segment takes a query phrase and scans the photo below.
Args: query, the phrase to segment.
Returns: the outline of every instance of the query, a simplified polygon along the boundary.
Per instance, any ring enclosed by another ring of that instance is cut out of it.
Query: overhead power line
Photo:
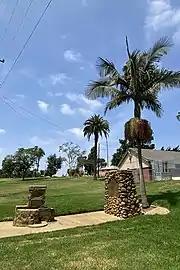
[[[59,125],[55,124],[52,122],[36,114],[22,106],[13,101],[9,99],[6,96],[2,95],[4,96],[0,96],[0,99],[3,100],[4,103],[8,106],[17,114],[22,117],[23,117],[23,115],[16,111],[16,110],[10,103],[17,105],[18,107],[24,111],[32,116],[37,118],[41,120],[42,121],[43,121],[60,130],[62,130],[68,132],[72,134],[77,135],[77,134],[72,131],[69,130],[61,127]]]
[[[11,14],[11,15],[8,21],[7,25],[3,34],[1,42],[3,41],[9,26],[12,20],[14,14],[18,5],[19,0],[16,0],[16,2]]]
[[[35,31],[42,19],[47,10],[52,2],[52,0],[50,0],[46,6],[40,17],[35,25],[32,30],[29,36],[23,46],[16,58],[8,72],[5,77],[0,86],[0,88],[1,90],[4,84],[8,78],[12,71],[19,59],[27,45],[29,41],[33,35]]]
[[[22,117],[24,117],[14,109],[13,106],[10,105],[4,98],[0,97],[1,100],[8,106],[18,115]]]
[[[30,0],[29,4],[23,17],[19,25],[15,34],[13,38],[13,42],[14,41],[19,31],[25,20],[27,16],[31,6],[34,0]]]

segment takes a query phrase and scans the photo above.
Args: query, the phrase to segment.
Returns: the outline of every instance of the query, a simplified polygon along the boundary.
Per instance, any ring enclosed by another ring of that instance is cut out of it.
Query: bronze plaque
[[[113,179],[108,183],[108,196],[111,197],[118,197],[118,186],[117,182]]]

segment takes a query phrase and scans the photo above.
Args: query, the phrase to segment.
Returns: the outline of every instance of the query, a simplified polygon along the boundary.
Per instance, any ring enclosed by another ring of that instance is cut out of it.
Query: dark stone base
[[[39,208],[40,218],[43,222],[44,221],[51,222],[55,220],[54,217],[55,219],[55,212],[54,208],[51,208],[46,207],[42,208]]]

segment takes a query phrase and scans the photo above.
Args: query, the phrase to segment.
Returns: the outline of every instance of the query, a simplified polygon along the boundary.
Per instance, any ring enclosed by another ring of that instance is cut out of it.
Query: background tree
[[[13,175],[15,168],[14,156],[12,155],[8,155],[3,159],[2,164],[2,170],[4,177],[11,178],[13,177]]]
[[[19,148],[16,152],[14,156],[14,161],[15,165],[14,174],[19,177],[22,177],[23,181],[28,171],[33,167],[35,163],[35,159],[34,154],[32,148],[26,148],[28,149],[23,148]]]
[[[65,155],[64,160],[66,163],[69,169],[71,169],[76,168],[77,164],[77,159],[85,154],[85,151],[82,151],[79,145],[75,144],[71,142],[66,142],[68,143],[65,143],[60,146],[59,147],[59,152],[60,152]]]
[[[80,168],[84,167],[84,169],[88,174],[89,175],[95,174],[94,173],[94,161],[95,151],[95,147],[93,146],[90,150],[89,155],[88,153],[88,158],[87,156],[83,156],[79,158],[78,157],[78,162],[77,167]],[[100,157],[100,158],[97,159],[97,163],[99,164],[99,168],[105,167],[107,164],[105,160],[105,159]]]
[[[137,148],[137,146],[136,142],[129,142],[129,141],[125,139],[121,139],[119,140],[120,146],[113,155],[112,158],[111,164],[115,166],[119,166],[118,165],[123,156],[129,148]],[[142,143],[141,145],[142,149],[155,149],[155,144],[152,143],[152,142],[154,139],[153,135],[148,143]]]
[[[46,175],[51,177],[56,174],[59,169],[61,169],[63,161],[63,158],[61,157],[57,157],[56,154],[55,154],[48,156],[47,160],[47,164]]]
[[[91,119],[86,120],[84,124],[84,128],[83,133],[84,131],[84,136],[87,136],[88,140],[90,140],[91,136],[94,136],[94,180],[98,179],[97,178],[96,172],[97,164],[97,148],[99,136],[103,137],[101,136],[105,135],[106,139],[109,134],[110,130],[108,121],[103,119],[100,115],[95,115],[90,118]]]
[[[45,153],[43,149],[37,146],[36,145],[33,149],[35,158],[35,167],[36,165],[35,174],[35,178],[37,174],[37,172],[39,172],[40,161],[43,157],[44,155],[45,157]]]
[[[127,38],[126,39],[126,47],[128,59],[122,69],[123,73],[118,71],[113,63],[100,57],[97,67],[98,67],[100,78],[98,81],[91,82],[86,92],[86,96],[92,99],[108,97],[110,100],[105,107],[105,111],[113,109],[124,103],[128,103],[132,101],[134,105],[134,118],[141,119],[141,114],[143,109],[153,110],[158,118],[162,116],[162,106],[158,99],[158,94],[161,89],[171,88],[180,86],[180,72],[161,68],[158,64],[161,60],[163,56],[167,54],[172,45],[172,44],[168,38],[162,38],[156,42],[154,44],[149,50],[143,51],[135,50],[131,52],[130,51]],[[143,172],[140,168],[140,176],[141,194],[142,202],[144,207],[148,206]],[[141,159],[142,161],[141,144],[137,140],[138,157],[139,161],[139,167],[142,168]]]

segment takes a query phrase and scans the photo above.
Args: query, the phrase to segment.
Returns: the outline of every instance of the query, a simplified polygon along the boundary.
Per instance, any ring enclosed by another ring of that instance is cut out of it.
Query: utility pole
[[[106,137],[106,147],[107,153],[106,151],[107,154],[107,158],[106,156],[107,160],[107,168],[109,165],[109,150],[108,143],[108,139]]]
[[[99,177],[99,171],[100,167],[99,169],[100,165],[99,161],[100,159],[100,142],[98,145],[98,157],[97,161],[98,169],[98,179]]]

